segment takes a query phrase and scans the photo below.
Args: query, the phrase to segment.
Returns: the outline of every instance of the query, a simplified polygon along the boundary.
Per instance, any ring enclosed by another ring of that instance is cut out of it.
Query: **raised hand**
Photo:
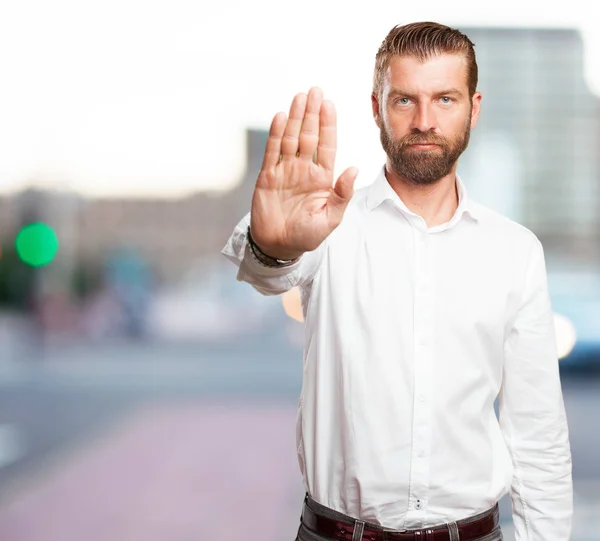
[[[290,109],[289,118],[283,113],[276,114],[272,122],[261,170],[258,177],[252,200],[250,229],[254,241],[265,254],[278,259],[293,259],[305,252],[315,250],[340,223],[344,212],[352,196],[354,183],[359,170],[353,167],[346,169],[333,185],[333,173],[337,143],[336,113],[333,103],[323,99],[323,92],[318,88],[312,88],[307,95],[302,93],[295,96]]]

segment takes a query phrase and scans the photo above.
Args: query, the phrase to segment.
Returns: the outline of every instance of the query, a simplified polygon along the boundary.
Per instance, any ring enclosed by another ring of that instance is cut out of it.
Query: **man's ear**
[[[371,97],[373,117],[379,129],[380,127],[381,129],[381,123],[380,106],[378,97],[373,92],[371,96]]]
[[[472,102],[471,121],[470,125],[472,130],[475,127],[479,119],[480,114],[481,102],[482,97],[481,93],[478,92],[473,95]]]

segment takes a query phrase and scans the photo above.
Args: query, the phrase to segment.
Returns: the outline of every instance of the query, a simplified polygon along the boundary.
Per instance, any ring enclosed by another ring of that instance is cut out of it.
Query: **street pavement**
[[[210,347],[191,344],[114,343],[109,345],[53,347],[22,359],[0,359],[0,541],[214,541],[243,540],[277,541],[295,538],[303,494],[295,447],[296,404],[300,387],[300,350],[278,344]],[[600,464],[596,453],[600,445],[597,416],[600,404],[600,379],[562,378],[571,436],[576,494],[574,541],[598,541],[591,527],[600,528]],[[501,513],[506,541],[513,539],[508,498],[501,501]],[[246,529],[253,523],[256,531]]]

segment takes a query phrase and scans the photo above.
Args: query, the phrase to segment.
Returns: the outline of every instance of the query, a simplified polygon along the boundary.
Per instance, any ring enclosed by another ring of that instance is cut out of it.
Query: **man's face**
[[[428,185],[436,182],[451,172],[459,157],[468,145],[471,130],[476,124],[479,114],[481,96],[478,92],[470,99],[467,81],[467,61],[464,55],[444,54],[430,58],[423,63],[414,57],[393,57],[387,70],[380,99],[373,95],[373,112],[380,131],[381,143],[395,173],[416,185]]]

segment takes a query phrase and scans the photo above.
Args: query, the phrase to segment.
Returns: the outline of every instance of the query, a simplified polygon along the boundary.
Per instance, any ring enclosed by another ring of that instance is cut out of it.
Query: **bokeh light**
[[[554,313],[554,320],[556,337],[558,358],[562,359],[566,357],[570,354],[576,343],[577,339],[577,334],[573,323],[566,317],[556,313]]]
[[[36,222],[24,226],[19,232],[15,241],[16,249],[20,259],[26,264],[33,267],[41,267],[47,265],[52,262],[59,248],[59,244],[57,236],[54,230],[46,224],[41,222]]]
[[[288,316],[300,322],[303,322],[303,315],[299,288],[295,287],[282,294],[282,301],[285,312]]]

